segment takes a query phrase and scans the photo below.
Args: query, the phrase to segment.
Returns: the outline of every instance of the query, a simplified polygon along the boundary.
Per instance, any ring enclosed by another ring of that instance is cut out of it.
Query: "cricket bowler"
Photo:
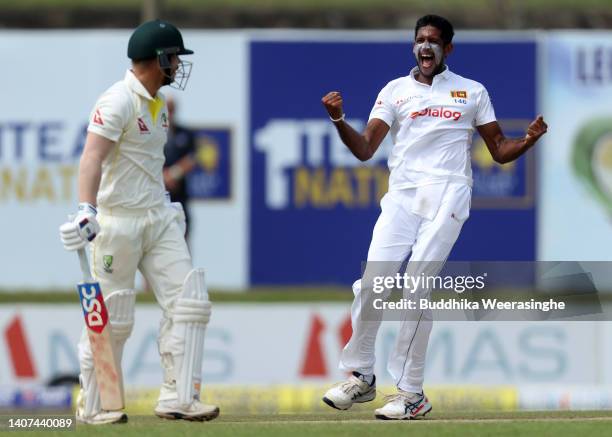
[[[169,125],[167,105],[160,88],[167,85],[183,90],[191,72],[191,64],[179,58],[194,52],[185,48],[180,31],[173,24],[155,19],[140,25],[130,36],[127,53],[132,63],[124,78],[105,91],[97,101],[91,113],[78,173],[79,203],[76,218],[62,225],[60,229],[61,239],[66,250],[76,251],[90,243],[91,272],[100,283],[108,310],[115,356],[120,363],[124,346],[134,327],[135,275],[138,269],[148,281],[163,312],[159,329],[158,344],[164,376],[154,413],[161,418],[200,421],[213,419],[219,415],[219,407],[200,403],[200,391],[204,334],[211,312],[202,269],[194,269],[184,236],[185,218],[180,204],[171,204],[166,196],[163,177],[164,151]],[[79,344],[80,378],[81,387],[77,403],[76,417],[79,422],[91,424],[120,423],[128,421],[124,411],[104,411],[101,406],[90,344],[84,332]]]
[[[359,160],[366,161],[372,157],[385,137],[390,131],[393,145],[388,162],[390,170],[388,193],[381,199],[381,212],[374,228],[367,258],[366,273],[370,267],[370,262],[383,262],[399,266],[409,257],[406,270],[415,276],[425,273],[434,277],[439,273],[469,215],[472,180],[470,148],[474,129],[478,130],[494,160],[501,164],[514,161],[530,149],[548,129],[541,115],[529,125],[525,137],[517,139],[506,138],[498,123],[487,91],[482,84],[453,73],[446,64],[446,57],[452,53],[454,31],[450,21],[435,15],[426,15],[416,22],[413,50],[417,65],[408,75],[389,82],[380,92],[375,102],[363,133],[358,133],[346,122],[341,93],[336,91],[324,95],[322,101],[343,142]],[[426,352],[433,319],[431,310],[416,310],[401,322],[396,342],[389,360],[388,369],[397,387],[397,393],[388,398],[385,405],[374,412],[377,419],[416,419],[424,416],[433,409],[423,391]],[[353,333],[341,354],[340,369],[353,373],[347,380],[329,389],[322,399],[329,406],[342,410],[350,408],[352,404],[371,401],[376,398],[375,344],[380,321],[364,319],[363,297],[372,292],[372,286],[359,279],[353,284],[354,300],[351,311]]]

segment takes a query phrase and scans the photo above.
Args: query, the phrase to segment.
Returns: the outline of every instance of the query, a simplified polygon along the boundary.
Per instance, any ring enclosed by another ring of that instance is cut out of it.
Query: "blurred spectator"
[[[195,151],[195,133],[191,130],[185,127],[179,125],[175,123],[176,102],[172,96],[167,96],[167,101],[169,121],[168,139],[164,148],[164,152],[166,160],[164,166],[163,174],[165,186],[170,195],[173,202],[180,202],[184,208],[186,219],[186,239],[189,234],[190,224],[189,199],[189,195],[187,187],[187,175],[194,169],[196,162],[194,158]]]

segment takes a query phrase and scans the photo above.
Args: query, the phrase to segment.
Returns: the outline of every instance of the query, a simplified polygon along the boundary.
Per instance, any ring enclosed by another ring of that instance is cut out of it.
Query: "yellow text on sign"
[[[15,201],[26,203],[44,200],[51,202],[60,202],[73,201],[75,194],[74,188],[75,186],[74,180],[77,173],[77,167],[74,165],[43,165],[35,167],[0,167],[0,202]]]

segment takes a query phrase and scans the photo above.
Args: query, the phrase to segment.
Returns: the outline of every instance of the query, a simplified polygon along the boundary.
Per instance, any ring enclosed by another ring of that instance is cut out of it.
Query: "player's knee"
[[[204,269],[197,268],[190,271],[187,275],[184,281],[182,293],[175,302],[173,314],[173,323],[190,322],[206,324],[210,321],[211,305],[209,301],[207,289],[205,281],[205,274]]]
[[[105,298],[105,302],[108,312],[114,339],[118,341],[126,340],[130,336],[133,329],[134,323],[135,302],[136,294],[135,290],[131,289],[118,290],[110,294]]]
[[[183,298],[179,298],[175,306],[172,319],[173,323],[197,323],[206,325],[209,322],[211,313],[211,306],[210,302],[196,299]]]

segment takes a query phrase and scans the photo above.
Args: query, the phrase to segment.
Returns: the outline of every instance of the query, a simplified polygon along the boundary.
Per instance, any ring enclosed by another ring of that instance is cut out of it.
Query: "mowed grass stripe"
[[[565,416],[542,411],[540,418],[532,413],[511,413],[516,417],[479,418],[477,413],[470,413],[475,417],[451,419],[445,418],[408,421],[381,421],[361,418],[359,413],[354,419],[339,419],[342,415],[310,415],[306,421],[304,416],[298,416],[295,420],[291,420],[285,415],[280,416],[268,415],[248,422],[245,417],[232,416],[205,423],[192,423],[181,421],[165,421],[152,416],[141,416],[131,417],[127,425],[98,426],[98,427],[79,425],[73,435],[110,436],[134,437],[139,436],[230,436],[274,437],[279,436],[296,437],[318,435],[333,437],[349,437],[374,435],[378,437],[396,436],[411,432],[410,427],[421,437],[438,436],[540,436],[574,436],[578,433],[589,433],[589,436],[609,435],[612,418],[609,412],[591,412],[592,417],[576,417],[575,412],[568,412]],[[65,435],[65,433],[47,431],[45,435]],[[26,432],[19,435],[38,435]]]

